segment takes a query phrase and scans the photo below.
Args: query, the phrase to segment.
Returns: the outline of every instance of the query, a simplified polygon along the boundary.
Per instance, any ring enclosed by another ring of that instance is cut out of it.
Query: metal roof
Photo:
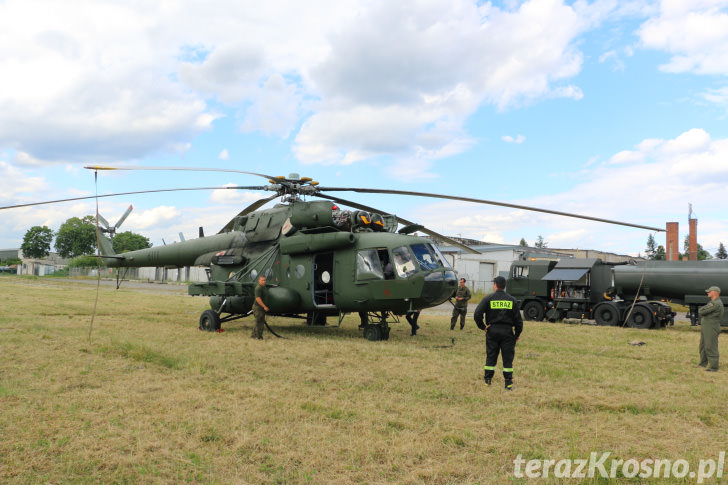
[[[589,258],[585,259],[567,259],[561,260],[557,263],[556,268],[562,269],[573,268],[591,268],[601,259],[595,258]]]
[[[555,268],[544,276],[541,280],[550,280],[577,281],[582,277],[588,272],[590,268]]]

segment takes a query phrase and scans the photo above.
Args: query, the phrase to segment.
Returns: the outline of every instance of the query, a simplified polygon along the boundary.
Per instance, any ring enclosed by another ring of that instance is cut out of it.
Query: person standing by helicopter
[[[268,290],[266,286],[267,278],[263,275],[258,276],[258,285],[255,287],[254,294],[255,299],[252,307],[255,320],[255,325],[251,334],[251,338],[263,340],[263,331],[265,323],[265,316],[269,309],[269,307],[265,304],[268,297]]]
[[[406,319],[411,327],[411,336],[416,336],[416,331],[420,328],[417,322],[419,317],[420,311],[422,310],[419,309],[406,313]]]
[[[478,305],[474,313],[474,320],[479,329],[486,331],[486,361],[484,367],[484,378],[486,385],[490,385],[495,372],[495,367],[500,352],[502,357],[503,371],[506,390],[512,390],[513,382],[513,363],[516,343],[523,329],[523,322],[516,298],[508,294],[504,291],[506,284],[506,279],[501,276],[496,276],[493,281],[494,292],[486,296]]]
[[[469,288],[465,286],[466,281],[464,277],[459,280],[459,285],[454,294],[456,302],[455,302],[452,314],[450,330],[455,330],[454,329],[458,316],[460,317],[460,329],[462,330],[464,327],[467,310],[468,301],[472,296]]]

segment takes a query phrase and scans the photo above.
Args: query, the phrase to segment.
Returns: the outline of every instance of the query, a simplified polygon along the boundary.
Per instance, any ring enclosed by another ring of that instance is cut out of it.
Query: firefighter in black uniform
[[[506,390],[512,390],[513,382],[513,363],[516,343],[523,329],[523,322],[516,299],[504,291],[506,284],[505,277],[497,276],[493,281],[494,292],[485,297],[479,304],[474,313],[474,317],[477,327],[486,331],[486,350],[487,354],[484,369],[484,379],[486,384],[490,385],[495,372],[499,352],[501,353],[503,362],[503,373]]]

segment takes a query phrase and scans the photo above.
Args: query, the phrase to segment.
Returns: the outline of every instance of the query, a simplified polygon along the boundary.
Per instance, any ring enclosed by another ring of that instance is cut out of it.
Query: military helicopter
[[[210,306],[199,318],[199,329],[206,331],[218,331],[224,323],[248,316],[251,312],[258,275],[266,276],[269,288],[269,314],[302,318],[310,325],[324,325],[328,317],[337,316],[339,326],[345,315],[354,312],[362,316],[363,337],[373,341],[389,339],[389,322],[409,312],[438,305],[448,300],[457,286],[457,275],[432,239],[412,235],[417,230],[472,253],[478,252],[456,241],[412,222],[365,205],[330,195],[325,192],[347,191],[383,194],[396,194],[457,200],[523,209],[659,231],[661,229],[581,215],[498,202],[447,195],[394,190],[341,187],[320,187],[317,181],[294,174],[284,177],[227,169],[201,169],[211,171],[234,172],[266,178],[271,185],[223,188],[270,191],[274,194],[254,202],[234,217],[215,235],[205,236],[201,227],[199,238],[163,246],[116,254],[109,238],[99,233],[99,255],[106,265],[114,268],[207,266],[208,281],[189,284],[189,295],[208,297]],[[167,189],[109,194],[3,207],[1,209],[92,198],[177,190],[208,190],[222,187],[203,187],[190,189]],[[197,170],[188,168],[162,167],[115,167],[87,166],[97,174],[99,170]],[[132,209],[131,206],[113,227],[98,213],[99,232],[112,236]],[[277,197],[282,200],[271,209],[257,210]],[[321,198],[326,200],[305,201],[308,196]]]

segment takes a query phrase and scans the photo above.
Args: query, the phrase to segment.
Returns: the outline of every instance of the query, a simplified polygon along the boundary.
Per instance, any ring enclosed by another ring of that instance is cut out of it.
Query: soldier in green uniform
[[[453,309],[451,321],[451,330],[454,329],[458,316],[460,317],[460,329],[462,330],[464,327],[467,310],[468,301],[471,297],[471,293],[468,287],[465,286],[466,280],[462,277],[459,282],[459,285],[454,294],[456,300]]]
[[[720,325],[724,311],[723,303],[720,298],[721,289],[716,286],[712,286],[705,291],[710,299],[706,305],[699,308],[698,312],[701,318],[701,337],[699,347],[700,362],[698,366],[705,367],[706,371],[714,372],[718,370],[719,366],[719,360],[718,339],[721,329]]]
[[[255,288],[254,292],[255,300],[252,307],[255,320],[255,324],[250,338],[263,339],[263,330],[265,323],[265,316],[269,309],[266,303],[268,295],[268,290],[266,286],[266,277],[262,275],[258,277],[258,284]]]

